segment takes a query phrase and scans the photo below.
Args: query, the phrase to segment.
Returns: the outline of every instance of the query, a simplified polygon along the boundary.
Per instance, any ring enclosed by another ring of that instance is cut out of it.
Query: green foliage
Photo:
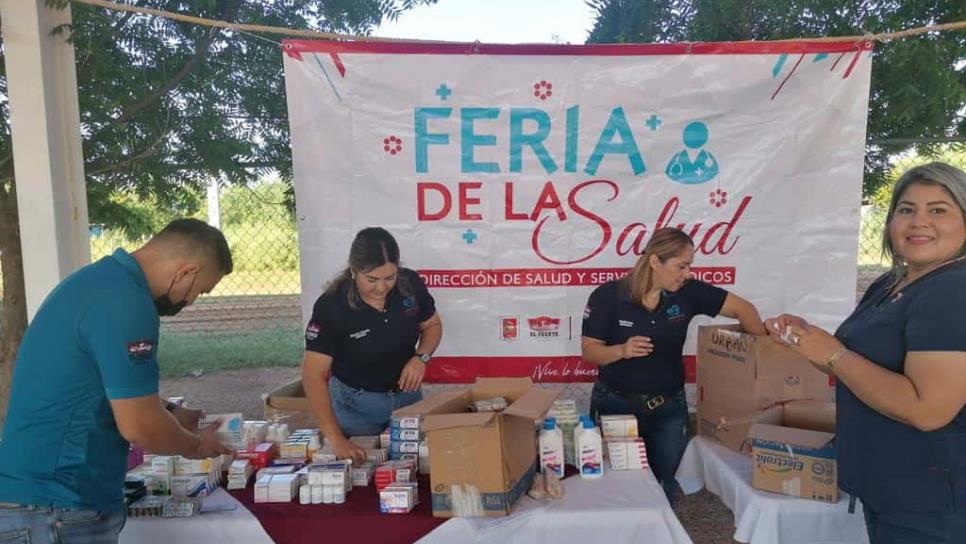
[[[591,0],[590,5],[596,12],[596,22],[589,39],[590,43],[765,40],[810,37],[860,35],[897,31],[909,28],[966,20],[966,3],[959,0],[883,0],[859,2],[842,2],[838,0]],[[932,141],[963,135],[966,124],[963,105],[966,101],[966,32],[928,33],[875,46],[869,109],[864,195],[871,196],[886,180],[890,169],[889,157],[913,149],[922,156],[934,156],[942,147]]]
[[[937,149],[930,155],[909,154],[897,160],[886,179],[885,183],[879,187],[871,198],[871,202],[884,210],[888,208],[891,198],[891,194],[896,182],[901,175],[911,168],[935,161],[947,163],[966,172],[966,147],[960,146],[946,146]]]
[[[281,36],[254,37],[236,32],[74,3],[71,26],[58,28],[56,34],[68,37],[74,45],[91,223],[121,228],[132,235],[140,235],[156,227],[157,217],[146,209],[125,209],[124,199],[133,197],[157,207],[161,216],[193,214],[198,209],[196,196],[212,178],[227,184],[248,184],[270,172],[281,172],[283,179],[290,179],[291,161],[281,48],[273,42]],[[297,29],[312,29],[350,34],[367,34],[385,18],[396,18],[404,10],[436,0],[307,0],[303,1],[225,0],[140,0],[135,5],[207,18]],[[8,103],[0,98],[0,192],[9,193],[12,176]],[[7,96],[3,54],[0,48],[0,97]],[[47,0],[53,6],[66,6],[66,0]]]

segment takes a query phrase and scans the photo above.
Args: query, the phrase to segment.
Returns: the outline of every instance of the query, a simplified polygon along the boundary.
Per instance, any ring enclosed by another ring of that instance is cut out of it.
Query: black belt
[[[642,406],[648,411],[653,411],[662,406],[672,397],[682,392],[683,388],[670,393],[651,394],[633,393],[628,393],[614,390],[608,387],[604,383],[599,383],[605,389],[614,394],[623,398],[629,404],[635,407]]]
[[[342,383],[342,385],[352,390],[370,393],[377,393],[381,394],[398,393],[403,391],[398,386],[398,384],[395,384],[389,388],[384,389],[378,388],[358,387],[348,383],[343,379],[336,376],[334,377]]]

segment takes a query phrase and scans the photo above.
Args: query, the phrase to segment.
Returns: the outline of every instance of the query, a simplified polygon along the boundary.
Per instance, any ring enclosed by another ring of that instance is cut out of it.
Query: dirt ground
[[[300,369],[289,367],[273,367],[269,368],[244,369],[207,374],[196,377],[165,378],[161,383],[162,396],[184,396],[193,407],[201,408],[210,413],[242,412],[246,418],[257,419],[262,418],[263,394],[298,377]],[[731,537],[734,531],[734,521],[731,512],[713,495],[704,490],[696,494],[684,497],[675,507],[676,513],[695,544],[730,544],[734,542]]]

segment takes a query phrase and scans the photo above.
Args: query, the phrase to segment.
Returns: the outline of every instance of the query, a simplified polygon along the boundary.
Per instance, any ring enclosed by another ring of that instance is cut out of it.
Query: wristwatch
[[[424,364],[428,365],[432,357],[431,355],[427,354],[416,353],[415,356]]]

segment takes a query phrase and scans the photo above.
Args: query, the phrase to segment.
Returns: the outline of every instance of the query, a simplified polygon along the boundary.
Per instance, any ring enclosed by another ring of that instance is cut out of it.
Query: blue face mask
[[[173,316],[179,313],[183,308],[187,306],[187,298],[177,303],[173,302],[170,298],[170,293],[176,280],[177,279],[173,279],[167,292],[154,300],[154,303],[159,316]],[[189,294],[193,286],[197,276],[196,272],[188,289]]]

